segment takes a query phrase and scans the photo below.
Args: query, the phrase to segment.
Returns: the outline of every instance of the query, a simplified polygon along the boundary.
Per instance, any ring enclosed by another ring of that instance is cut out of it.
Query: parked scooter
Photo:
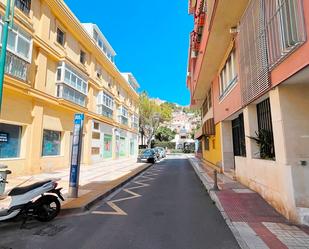
[[[7,198],[11,197],[11,201],[7,209],[0,209],[0,221],[8,220],[20,215],[23,219],[22,227],[29,217],[33,217],[39,221],[43,222],[47,222],[52,220],[59,214],[61,206],[59,199],[63,201],[64,199],[61,194],[61,188],[56,189],[58,184],[57,181],[59,180],[48,180],[39,182],[23,187],[15,187],[7,194],[8,196]],[[0,176],[0,183],[7,183],[5,179]]]

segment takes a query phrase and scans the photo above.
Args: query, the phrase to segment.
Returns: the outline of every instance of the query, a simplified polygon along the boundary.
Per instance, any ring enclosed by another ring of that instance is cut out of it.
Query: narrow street
[[[10,248],[14,249],[25,248],[33,249],[64,248],[75,248],[94,249],[98,248],[115,249],[196,249],[204,248],[211,249],[231,249],[239,247],[232,233],[200,182],[187,159],[181,156],[172,156],[155,165],[128,184],[122,189],[105,200],[100,202],[88,212],[79,214],[61,216],[53,222],[45,224],[30,220],[25,229],[19,229],[19,223],[0,224],[1,235],[0,248],[5,249]]]

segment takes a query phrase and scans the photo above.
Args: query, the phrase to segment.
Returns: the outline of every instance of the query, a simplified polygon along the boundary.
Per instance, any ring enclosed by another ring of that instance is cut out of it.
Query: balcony
[[[113,97],[106,93],[107,92],[102,91],[98,93],[97,101],[98,113],[104,116],[109,118],[113,118],[114,101]]]
[[[6,58],[5,73],[6,73],[11,76],[21,80],[26,82],[28,73],[29,67],[29,63],[21,59],[12,53],[8,51],[7,52]]]
[[[102,104],[100,105],[98,105],[98,112],[99,114],[112,119],[113,117],[113,110],[110,108]]]
[[[190,102],[197,108],[201,107],[212,81],[217,73],[220,67],[233,38],[233,36],[230,32],[230,28],[237,26],[248,4],[249,0],[238,0],[236,5],[233,1],[206,1],[206,23],[202,32],[201,42],[198,55],[195,66],[194,73],[191,77],[193,91],[192,94],[193,101]]]
[[[78,105],[85,107],[86,105],[86,99],[88,90],[88,86],[86,78],[85,78],[69,65],[65,62],[61,62],[58,67],[57,70],[57,77],[56,81],[57,89],[57,97],[60,98],[65,99]]]

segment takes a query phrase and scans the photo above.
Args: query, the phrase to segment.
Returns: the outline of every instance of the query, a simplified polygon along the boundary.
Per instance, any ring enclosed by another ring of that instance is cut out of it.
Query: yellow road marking
[[[123,189],[123,191],[127,193],[133,195],[131,196],[122,198],[106,202],[106,204],[110,206],[114,211],[94,211],[90,212],[93,214],[108,215],[118,215],[123,216],[128,215],[127,213],[114,203],[137,198],[143,196],[139,194],[132,191],[134,189],[136,189],[149,186],[149,184],[143,182],[146,181],[154,180],[156,178],[152,178],[148,176],[155,176],[159,174],[151,174],[146,175],[141,175],[141,176],[137,178],[139,179],[131,182],[137,184],[140,186],[136,186],[128,188]],[[140,179],[139,178],[143,178],[145,179]]]

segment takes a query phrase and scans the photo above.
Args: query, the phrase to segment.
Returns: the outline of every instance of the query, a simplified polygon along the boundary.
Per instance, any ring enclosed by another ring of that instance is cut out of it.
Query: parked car
[[[154,163],[156,162],[158,158],[157,156],[157,152],[153,149],[147,149],[141,154],[140,159],[141,161],[145,161],[147,162]]]
[[[161,147],[157,147],[158,151],[159,149],[160,156],[161,158],[165,158],[166,157],[166,153],[165,149]]]

